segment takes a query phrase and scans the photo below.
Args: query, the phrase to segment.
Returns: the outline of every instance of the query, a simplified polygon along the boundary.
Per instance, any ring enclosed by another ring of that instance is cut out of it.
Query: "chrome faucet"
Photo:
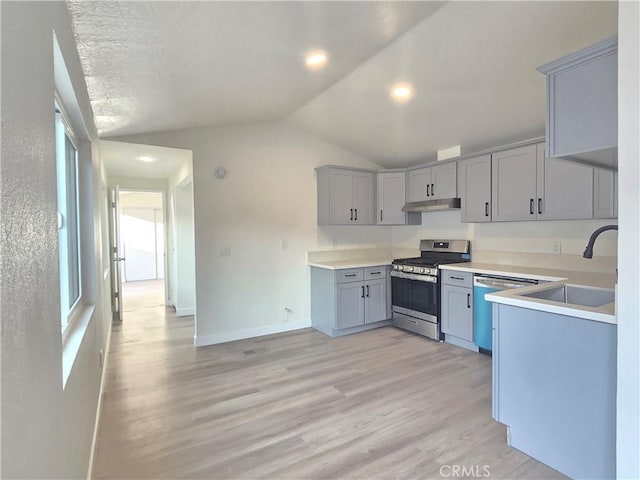
[[[593,249],[595,241],[599,235],[605,231],[610,230],[618,230],[618,225],[606,225],[599,228],[593,232],[583,253],[583,258],[591,259],[593,256]]]

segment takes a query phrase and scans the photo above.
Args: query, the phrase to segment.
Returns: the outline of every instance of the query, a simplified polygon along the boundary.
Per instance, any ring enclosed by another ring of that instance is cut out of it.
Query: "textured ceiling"
[[[437,9],[442,2],[186,2],[140,1],[124,2],[72,1],[68,4],[99,134],[103,136],[126,135],[154,131],[235,124],[280,119],[296,110],[344,76],[395,38]],[[327,50],[330,56],[328,66],[319,72],[305,69],[303,59],[305,52],[320,48]]]
[[[191,162],[192,152],[187,150],[103,140],[100,143],[100,155],[109,176],[117,176],[164,179],[170,179],[177,175],[185,163]],[[137,159],[137,157],[152,157],[154,162],[144,162]]]
[[[436,150],[460,144],[464,153],[544,134],[545,82],[535,67],[617,33],[617,2],[523,2],[475,1],[469,2],[348,2],[73,2],[69,4],[98,130],[103,137],[114,137],[146,132],[282,120],[388,167],[400,167],[434,159]],[[325,48],[331,56],[326,70],[311,72],[302,67],[302,53],[313,48]],[[397,104],[390,100],[387,89],[396,81],[412,82],[416,95],[409,103]]]

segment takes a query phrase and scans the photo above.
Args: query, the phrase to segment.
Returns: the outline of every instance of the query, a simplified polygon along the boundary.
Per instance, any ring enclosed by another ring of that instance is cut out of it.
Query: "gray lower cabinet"
[[[441,328],[446,341],[474,351],[478,351],[477,347],[473,342],[473,274],[469,272],[463,272],[443,270],[442,279],[443,284],[441,290]]]
[[[390,287],[390,269],[388,265],[374,267],[334,270],[311,267],[311,313],[312,327],[330,336],[339,336],[379,327],[389,325],[391,316]]]
[[[547,156],[552,157],[563,157],[569,156],[586,160],[600,159],[609,161],[611,156],[617,155],[616,149],[617,145],[617,37],[613,37],[552,62],[538,68],[540,72],[547,75],[547,115],[546,124]],[[593,152],[601,152],[600,157]]]
[[[507,305],[494,303],[493,307],[492,404],[494,418],[509,427],[510,445],[572,478],[597,479],[616,478],[615,462],[616,428],[616,325]]]
[[[473,321],[472,298],[472,289],[470,288],[447,285],[442,286],[442,331],[447,334],[472,342],[473,340]]]

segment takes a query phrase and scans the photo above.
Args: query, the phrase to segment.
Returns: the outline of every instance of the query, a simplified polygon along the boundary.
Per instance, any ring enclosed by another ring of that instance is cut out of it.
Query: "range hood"
[[[461,208],[461,198],[446,198],[448,199],[428,200],[408,203],[403,206],[402,211],[407,212],[422,212],[437,211],[459,209]]]

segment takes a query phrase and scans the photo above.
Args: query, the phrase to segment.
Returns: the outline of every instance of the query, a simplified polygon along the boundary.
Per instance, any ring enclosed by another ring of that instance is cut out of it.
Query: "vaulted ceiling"
[[[157,2],[153,1],[113,2],[72,1],[68,3],[99,134],[105,138],[158,131],[282,120],[388,167],[405,166],[434,158],[436,150],[461,144],[463,153],[544,134],[545,80],[535,67],[607,37],[617,32],[617,2]],[[416,96],[402,105],[389,98],[389,87],[398,80],[412,83]],[[311,71],[304,67],[304,53],[314,49],[325,49],[330,57],[325,69]]]

